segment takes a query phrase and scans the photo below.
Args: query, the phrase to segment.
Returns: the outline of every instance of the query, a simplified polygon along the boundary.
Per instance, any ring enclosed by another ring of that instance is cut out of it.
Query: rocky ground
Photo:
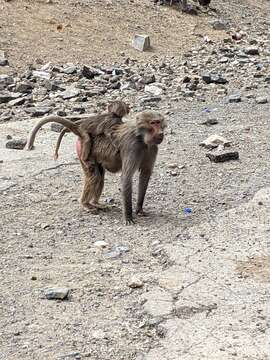
[[[269,174],[268,170],[270,93],[269,1],[212,1],[210,10],[198,9],[198,16],[183,15],[176,7],[158,6],[147,0],[139,2],[68,1],[47,2],[11,1],[2,3],[0,54],[0,198],[1,218],[0,327],[1,359],[116,359],[129,360],[269,359],[269,228]],[[57,135],[48,125],[38,133],[35,151],[27,152],[15,148],[23,145],[30,129],[40,116],[55,113],[73,118],[104,109],[109,100],[120,98],[132,104],[132,115],[145,108],[157,109],[165,114],[169,123],[148,192],[145,206],[149,212],[149,217],[137,220],[135,227],[123,226],[121,210],[120,176],[107,174],[103,200],[111,204],[111,211],[93,216],[79,209],[78,199],[81,185],[80,168],[74,152],[73,135],[65,136],[57,163],[51,159]],[[138,53],[131,47],[130,40],[137,31],[149,33],[153,47],[150,52]],[[216,163],[207,158],[207,154],[217,157],[227,152],[237,152],[240,159]],[[106,36],[116,13],[119,20],[112,40]],[[220,142],[206,148],[199,145],[211,135]],[[90,41],[97,51],[88,58]],[[34,46],[43,34],[41,47]],[[47,24],[52,13],[56,22]],[[50,299],[56,296],[66,299]]]

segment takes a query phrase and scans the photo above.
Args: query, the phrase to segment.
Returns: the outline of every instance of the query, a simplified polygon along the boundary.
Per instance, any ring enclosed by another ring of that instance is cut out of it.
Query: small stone
[[[178,164],[176,163],[170,163],[172,164],[168,164],[168,168],[171,169],[173,169],[178,168]]]
[[[228,140],[221,136],[215,134],[210,136],[207,139],[200,143],[200,147],[201,146],[211,149],[218,147],[219,145],[228,146],[230,145],[230,142]]]
[[[69,87],[71,88],[67,88],[64,92],[60,93],[60,96],[65,100],[67,100],[75,97],[79,95],[80,94],[80,90],[73,87]]]
[[[51,131],[59,133],[63,130],[64,126],[58,123],[52,123],[50,127],[51,129]]]
[[[95,247],[100,248],[106,248],[108,245],[108,243],[102,240],[98,241],[97,240],[94,244]]]
[[[144,75],[140,81],[144,84],[146,85],[149,84],[154,83],[156,81],[155,76],[154,74],[150,74],[148,75]]]
[[[35,107],[25,108],[25,111],[30,114],[31,114],[32,117],[37,117],[42,116],[46,114],[47,114],[52,111],[52,108],[50,107],[42,106],[39,106]]]
[[[11,106],[19,106],[23,104],[25,104],[23,103],[27,100],[26,99],[25,97],[22,97],[9,101],[8,105],[9,104]]]
[[[227,152],[214,154],[212,153],[207,153],[206,156],[207,157],[209,158],[211,162],[219,163],[220,162],[224,162],[232,160],[238,160],[239,158],[239,154],[236,150],[235,152]]]
[[[230,95],[228,98],[228,102],[231,103],[238,103],[242,101],[241,95],[239,94],[232,94],[234,95]]]
[[[97,69],[89,67],[85,65],[84,65],[81,72],[81,75],[86,78],[91,80],[92,79],[95,77],[100,75],[104,73],[103,72]]]
[[[202,80],[207,84],[215,83],[218,84],[225,84],[229,81],[221,76],[222,75],[217,74],[206,73],[202,74]]]
[[[6,148],[11,149],[20,150],[24,149],[25,145],[26,145],[27,141],[26,139],[13,139],[8,141],[7,140],[6,147]]]
[[[0,90],[4,90],[7,86],[14,83],[14,81],[13,77],[12,77],[8,75],[2,74],[4,75],[0,75]]]
[[[69,294],[70,290],[71,289],[65,288],[48,288],[50,289],[46,289],[44,292],[45,297],[49,300],[63,300],[67,298]]]
[[[30,82],[22,82],[16,85],[16,91],[22,93],[30,93],[34,87]]]
[[[142,280],[139,278],[135,276],[133,277],[129,280],[128,285],[131,288],[139,288],[143,287],[144,284]]]
[[[258,47],[252,46],[247,48],[243,51],[248,55],[259,55],[259,51]]]
[[[16,93],[7,91],[4,91],[0,93],[0,104],[3,103],[8,103],[8,102],[13,100],[16,99],[22,95],[20,93]]]
[[[213,118],[208,118],[210,119],[207,119],[200,123],[202,125],[210,126],[218,124],[218,120]]]
[[[263,97],[257,97],[256,99],[256,103],[259,104],[264,104],[268,103],[268,99],[269,98],[265,97],[261,96]]]
[[[162,88],[156,85],[145,85],[145,90],[144,88],[145,92],[147,92],[153,94],[154,96],[158,96],[162,94],[163,92]]]
[[[67,75],[76,73],[77,71],[77,67],[75,65],[71,64],[68,65],[62,69],[62,73],[68,74]]]
[[[33,77],[42,79],[49,80],[51,78],[51,74],[49,72],[38,70],[34,70],[32,73]]]
[[[142,105],[153,102],[157,102],[161,101],[162,98],[159,96],[150,96],[148,97],[144,97],[139,100],[140,101],[140,105]]]
[[[5,52],[0,50],[0,66],[4,66],[8,65],[8,62]]]
[[[61,86],[60,82],[56,80],[51,80],[53,81],[47,80],[45,80],[43,84],[45,88],[49,91],[63,91],[65,90],[63,86]]]
[[[226,21],[219,19],[215,19],[217,20],[209,21],[209,25],[215,30],[228,30],[229,28],[229,23]]]
[[[101,329],[94,331],[92,334],[92,338],[95,339],[100,340],[106,338],[106,333],[102,330]]]
[[[106,258],[114,259],[118,258],[124,253],[129,252],[129,247],[122,245],[116,245],[112,247],[112,248],[109,252],[105,253],[104,256]]]
[[[133,47],[137,50],[141,51],[145,51],[149,49],[150,49],[150,37],[147,35],[135,35],[132,43]]]

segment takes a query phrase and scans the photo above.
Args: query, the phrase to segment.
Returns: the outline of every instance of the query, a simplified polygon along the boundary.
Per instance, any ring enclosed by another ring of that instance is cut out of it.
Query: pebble
[[[131,288],[139,288],[143,287],[144,283],[143,282],[139,277],[135,276],[134,276],[129,280],[128,285]]]
[[[207,139],[200,143],[200,146],[207,147],[205,148],[212,149],[218,147],[219,145],[228,146],[230,145],[230,141],[229,141],[223,137],[219,135],[214,134],[214,135],[209,136]]]
[[[4,66],[8,65],[8,60],[4,51],[0,50],[0,66]]]
[[[269,98],[265,97],[261,96],[263,97],[257,97],[256,99],[256,103],[259,104],[264,104],[268,103],[268,99]]]
[[[97,240],[94,244],[95,247],[100,248],[106,248],[108,245],[108,243],[102,240],[98,241]]]
[[[11,149],[20,150],[24,149],[25,146],[27,142],[27,139],[12,139],[6,142],[6,148]]]
[[[224,162],[232,160],[238,160],[239,158],[239,153],[236,151],[232,152],[226,152],[214,154],[212,153],[208,153],[207,152],[206,157],[210,159],[211,162],[220,163],[220,162]]]
[[[241,95],[239,94],[232,94],[234,95],[230,95],[228,98],[228,102],[231,103],[238,103],[242,101]]]
[[[70,289],[68,288],[64,288],[58,287],[56,288],[50,288],[45,290],[44,293],[45,297],[49,300],[63,300],[67,299],[68,295],[69,295]]]

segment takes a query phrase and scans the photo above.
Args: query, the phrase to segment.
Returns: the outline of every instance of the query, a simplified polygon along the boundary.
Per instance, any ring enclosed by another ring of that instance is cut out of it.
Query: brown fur
[[[111,134],[114,140],[114,144],[106,134],[106,130],[102,133],[92,137],[92,145],[91,156],[96,160],[96,166],[91,166],[84,162],[81,156],[79,156],[84,176],[84,184],[81,199],[81,204],[86,208],[92,210],[102,208],[99,203],[99,199],[103,190],[105,170],[114,173],[122,171],[122,191],[125,222],[128,224],[133,223],[132,202],[132,180],[134,173],[138,170],[140,171],[138,197],[136,209],[136,213],[143,215],[143,204],[149,180],[151,176],[158,150],[158,145],[163,141],[164,131],[166,124],[162,115],[153,111],[145,111],[137,114],[135,123],[117,123],[109,127]],[[76,126],[74,131],[74,124],[65,119],[65,122],[56,120],[62,124],[77,135],[80,127]],[[36,126],[32,131],[29,140],[28,148],[33,146],[36,130]],[[55,117],[50,117],[41,121],[41,123],[55,121]],[[83,140],[80,133],[79,140],[81,143]]]

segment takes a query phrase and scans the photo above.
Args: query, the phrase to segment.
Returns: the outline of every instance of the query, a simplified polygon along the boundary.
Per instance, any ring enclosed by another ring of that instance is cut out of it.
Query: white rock
[[[146,85],[144,91],[145,89],[145,92],[151,93],[153,95],[157,96],[162,94],[163,92],[162,88],[160,86],[154,85]]]
[[[94,244],[95,247],[100,248],[106,248],[108,245],[108,243],[102,240],[98,241],[97,240]]]
[[[203,146],[210,149],[218,147],[219,145],[228,146],[230,145],[230,141],[229,141],[223,137],[219,135],[214,134],[214,135],[209,136],[207,139],[200,143],[200,146]]]
[[[145,51],[149,49],[150,47],[150,37],[147,35],[137,35],[139,34],[135,35],[133,40],[132,45],[135,49],[141,51]]]
[[[139,277],[135,276],[133,277],[129,280],[128,285],[131,288],[139,288],[143,287],[144,283],[143,282]]]

